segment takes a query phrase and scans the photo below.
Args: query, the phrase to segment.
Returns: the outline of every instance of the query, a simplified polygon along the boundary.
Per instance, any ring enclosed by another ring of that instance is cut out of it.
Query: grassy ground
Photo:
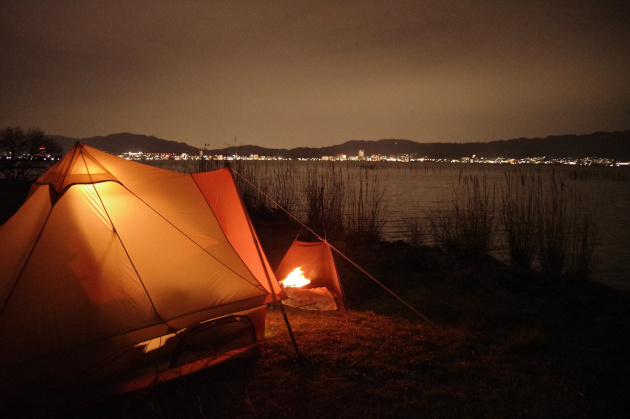
[[[239,359],[167,383],[158,387],[119,397],[68,415],[72,418],[314,418],[484,417],[491,418],[516,417],[626,418],[630,404],[630,295],[592,283],[553,280],[531,272],[515,272],[491,259],[479,260],[455,259],[434,248],[413,248],[400,243],[379,243],[363,244],[338,238],[333,244],[435,323],[426,322],[345,261],[338,259],[338,267],[350,305],[349,313],[313,312],[286,307],[302,357],[296,357],[279,308],[269,310],[265,346],[254,357]],[[275,266],[299,231],[299,226],[258,217],[255,224],[271,263]]]
[[[630,408],[630,296],[595,284],[552,281],[532,273],[518,274],[492,260],[467,260],[450,258],[434,248],[415,249],[401,244],[382,243],[356,247],[340,243],[353,258],[436,324],[430,325],[347,263],[338,264],[350,302],[349,313],[308,311],[286,307],[302,358],[296,357],[279,308],[269,310],[265,346],[254,359],[237,360],[178,380],[78,412],[71,417],[198,418],[322,418],[467,417],[606,418],[625,417]],[[284,252],[296,232],[259,224],[258,229],[272,263]]]
[[[560,312],[564,309],[549,310],[548,303],[537,301],[532,308],[504,297],[499,303],[489,308],[476,299],[458,310],[465,313],[458,325],[430,327],[420,322],[362,310],[350,310],[347,315],[286,309],[304,360],[296,359],[279,310],[269,312],[266,344],[257,360],[239,360],[145,391],[79,412],[72,417],[197,418],[275,418],[304,417],[308,418],[367,417],[625,417],[628,407],[628,342],[617,341],[613,335],[614,327],[605,332],[597,329],[591,313],[590,320],[570,319],[575,325],[564,331],[564,317],[540,319],[540,310]],[[511,317],[522,317],[518,324],[508,324]],[[460,295],[450,301],[463,301]]]

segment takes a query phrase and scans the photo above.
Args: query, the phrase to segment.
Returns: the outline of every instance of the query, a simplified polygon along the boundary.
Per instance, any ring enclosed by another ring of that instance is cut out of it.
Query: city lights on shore
[[[612,159],[596,157],[570,158],[561,158],[544,156],[540,157],[513,158],[505,157],[496,157],[490,158],[473,155],[456,159],[434,158],[412,154],[388,155],[375,154],[366,155],[362,149],[356,156],[349,156],[345,154],[330,156],[323,156],[319,158],[301,158],[293,159],[280,156],[262,156],[255,154],[246,156],[236,154],[228,156],[219,154],[211,155],[200,153],[196,155],[189,154],[129,152],[118,155],[128,160],[143,161],[155,161],[164,160],[187,161],[211,160],[228,161],[281,161],[285,160],[302,161],[326,161],[330,162],[337,161],[398,162],[404,163],[417,162],[482,164],[556,164],[589,166],[593,165],[604,166],[629,166],[630,162],[618,162]]]

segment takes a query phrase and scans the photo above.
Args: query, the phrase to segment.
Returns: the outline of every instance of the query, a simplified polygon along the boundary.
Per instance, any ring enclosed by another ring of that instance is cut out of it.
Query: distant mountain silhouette
[[[161,139],[151,136],[127,133],[120,133],[104,136],[100,136],[85,138],[75,138],[60,136],[52,136],[63,148],[65,152],[69,151],[74,145],[78,141],[84,144],[115,155],[121,154],[127,152],[168,153],[180,154],[184,153],[196,155],[199,149],[182,142],[172,141]]]
[[[603,157],[622,161],[630,161],[630,131],[598,132],[592,134],[551,136],[544,138],[522,138],[497,141],[465,143],[422,143],[401,139],[385,139],[374,141],[351,141],[338,145],[318,148],[304,147],[290,149],[276,149],[250,145],[229,147],[221,149],[206,150],[210,154],[237,155],[249,156],[253,154],[268,156],[277,156],[285,158],[317,158],[342,154],[357,156],[359,150],[364,150],[366,155],[378,154],[388,156],[404,154],[414,154],[421,157],[453,159],[475,155],[488,158],[501,157],[517,158],[545,156],[563,158]],[[113,154],[120,154],[130,151],[141,151],[147,153],[167,153],[197,155],[200,149],[181,142],[165,140],[150,136],[126,133],[80,139],[58,136],[53,136],[67,152],[77,141]]]

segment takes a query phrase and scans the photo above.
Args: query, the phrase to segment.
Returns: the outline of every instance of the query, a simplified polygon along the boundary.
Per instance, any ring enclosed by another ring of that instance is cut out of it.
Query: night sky
[[[349,140],[406,139],[422,142],[490,141],[504,139],[630,129],[630,1],[585,0],[567,1],[421,1],[87,1],[1,0],[0,9],[0,129],[8,126],[39,127],[47,133],[81,138],[123,132],[151,135],[197,146],[254,145],[285,148],[339,144]]]

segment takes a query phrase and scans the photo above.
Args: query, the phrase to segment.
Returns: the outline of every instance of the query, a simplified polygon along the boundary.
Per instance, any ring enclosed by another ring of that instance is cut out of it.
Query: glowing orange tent
[[[189,175],[131,162],[78,143],[72,150],[36,181],[25,203],[0,229],[0,404],[27,395],[34,400],[55,394],[71,395],[63,402],[69,406],[89,402],[91,397],[133,390],[188,373],[242,353],[258,345],[264,338],[266,304],[284,297],[246,213],[229,169]]]
[[[324,310],[340,308],[345,309],[345,299],[334,261],[331,249],[328,243],[324,241],[316,242],[307,242],[295,240],[290,247],[275,271],[276,276],[281,282],[297,268],[301,268],[304,277],[310,280],[310,284],[303,286],[302,290],[285,288],[289,300],[284,300],[287,304],[308,309],[320,309]],[[326,302],[326,295],[331,295],[334,300],[336,308]]]

